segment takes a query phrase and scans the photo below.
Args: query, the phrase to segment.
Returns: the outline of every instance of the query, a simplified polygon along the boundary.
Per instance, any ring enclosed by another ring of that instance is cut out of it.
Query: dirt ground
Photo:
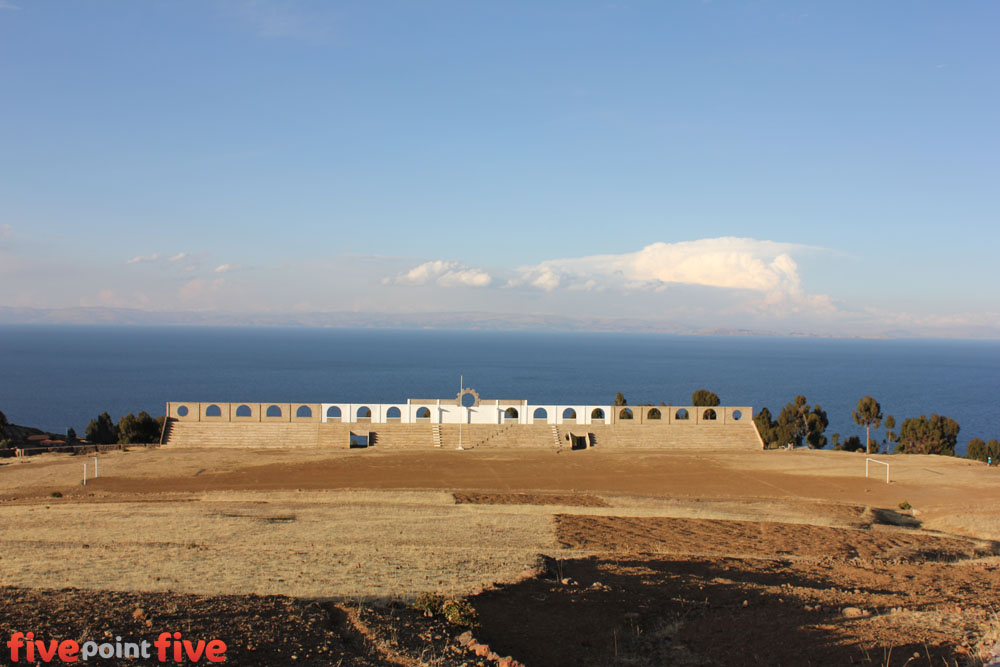
[[[48,455],[0,464],[0,507],[5,525],[0,560],[0,637],[19,630],[52,637],[100,640],[106,634],[155,635],[162,629],[225,639],[230,646],[228,664],[495,665],[506,655],[528,665],[981,665],[1000,633],[1000,471],[968,461],[925,456],[888,456],[890,484],[881,465],[866,479],[864,455],[833,452],[674,453],[654,451],[456,451],[178,450],[158,449],[101,455],[101,477],[80,485],[84,457]],[[414,597],[429,590],[467,601],[479,614],[474,639],[490,646],[478,656],[457,640],[465,628],[412,610]]]

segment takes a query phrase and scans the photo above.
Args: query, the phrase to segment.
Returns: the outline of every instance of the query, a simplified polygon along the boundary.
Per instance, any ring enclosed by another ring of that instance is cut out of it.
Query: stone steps
[[[592,437],[598,449],[743,450],[759,450],[761,446],[753,422],[736,425],[705,424],[687,426],[613,425],[560,425],[557,430],[547,424],[462,425],[462,446],[467,449],[571,448],[570,435]],[[192,422],[169,420],[164,444],[174,447],[301,447],[348,448],[350,433],[374,433],[374,447],[380,449],[415,449],[436,447],[435,424],[276,423]],[[459,426],[455,424],[439,424],[440,448],[455,449],[459,444]]]

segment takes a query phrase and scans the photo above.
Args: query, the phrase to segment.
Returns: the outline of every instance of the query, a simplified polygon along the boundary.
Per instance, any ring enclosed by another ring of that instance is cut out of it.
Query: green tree
[[[66,434],[68,442],[73,442],[77,440],[77,434],[74,428],[69,427]]]
[[[870,396],[866,395],[858,401],[856,409],[852,413],[855,423],[866,428],[866,442],[867,450],[870,454],[872,450],[872,442],[870,434],[872,426],[876,429],[880,427],[883,416],[880,405],[877,400]]]
[[[9,423],[4,413],[0,410],[0,440],[8,439],[8,431]]]
[[[779,444],[792,443],[799,447],[804,441],[812,448],[823,448],[827,442],[824,432],[829,422],[826,414],[819,404],[813,406],[809,405],[805,396],[797,395],[793,402],[786,404],[776,422]]]
[[[127,414],[120,419],[118,426],[118,442],[122,444],[134,444],[153,443],[159,441],[160,431],[160,424],[145,411],[141,411],[137,416]]]
[[[894,430],[896,426],[896,421],[893,415],[888,415],[884,421],[884,426],[886,430],[885,435],[885,441],[887,444],[887,451],[891,451],[892,444],[898,441],[898,435]]]
[[[856,452],[866,449],[858,436],[848,436],[843,443],[841,447],[842,450],[850,452]]]
[[[764,406],[753,419],[765,448],[772,448],[780,444],[777,439],[776,424],[768,408]]]
[[[621,392],[617,392],[614,401],[613,406],[623,406],[627,405],[627,400]]]
[[[987,459],[986,444],[981,438],[973,438],[968,444],[965,458],[982,461],[985,462]]]
[[[991,461],[996,463],[1000,454],[1000,442],[992,438],[988,443],[979,438],[974,438],[969,443],[967,449],[966,458],[984,462]]]
[[[95,444],[114,444],[118,442],[118,429],[110,416],[107,412],[104,412],[95,419],[90,422],[86,428],[85,433],[85,437],[88,442]]]
[[[720,398],[714,393],[705,389],[698,389],[692,395],[692,405],[699,407],[714,407],[720,405]]]
[[[947,417],[934,414],[929,418],[923,415],[918,418],[909,418],[904,421],[900,429],[899,442],[896,448],[896,453],[949,455],[953,456],[960,427],[956,421]]]

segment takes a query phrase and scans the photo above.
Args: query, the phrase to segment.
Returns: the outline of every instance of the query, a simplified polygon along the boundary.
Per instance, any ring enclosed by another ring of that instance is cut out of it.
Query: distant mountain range
[[[671,321],[630,318],[577,318],[552,315],[506,314],[475,312],[397,313],[358,312],[256,313],[238,313],[191,311],[152,311],[122,308],[82,307],[51,309],[0,307],[0,324],[153,325],[216,326],[266,326],[360,328],[413,328],[467,330],[527,330],[658,333],[701,335],[764,336],[811,335],[761,330],[695,327]]]
[[[0,306],[0,324],[48,324],[162,326],[244,326],[271,327],[394,328],[419,329],[517,331],[571,331],[653,333],[687,335],[728,336],[837,337],[825,333],[736,328],[713,328],[666,320],[627,318],[572,317],[553,315],[464,312],[392,313],[366,312],[240,313],[209,311],[152,311],[126,308],[84,307],[45,309]],[[900,330],[887,331],[864,337],[901,338],[929,336],[968,338],[999,338],[1000,333],[991,329],[928,332]]]

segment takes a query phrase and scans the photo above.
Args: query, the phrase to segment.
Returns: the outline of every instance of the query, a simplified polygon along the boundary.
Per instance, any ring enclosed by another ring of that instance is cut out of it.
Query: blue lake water
[[[71,425],[81,434],[87,423],[105,409],[115,418],[142,410],[161,416],[166,401],[401,402],[408,398],[455,397],[461,376],[485,398],[527,399],[531,402],[609,404],[620,390],[631,403],[687,404],[694,389],[710,388],[728,405],[768,406],[774,414],[799,393],[825,408],[831,421],[826,434],[863,435],[850,416],[859,396],[874,395],[897,420],[936,412],[954,418],[961,425],[960,452],[971,437],[1000,438],[1000,341],[884,340],[680,336],[628,334],[253,328],[44,326],[0,326],[0,409],[15,423],[63,433]]]

